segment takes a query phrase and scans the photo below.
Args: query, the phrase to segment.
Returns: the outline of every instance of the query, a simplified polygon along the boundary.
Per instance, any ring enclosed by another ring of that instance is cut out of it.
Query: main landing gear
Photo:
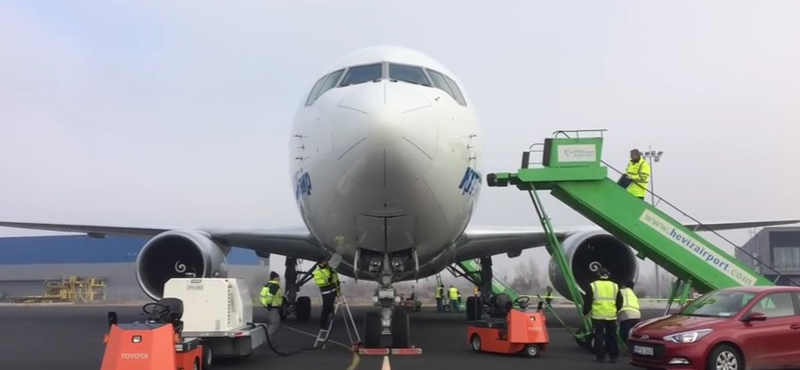
[[[485,313],[490,316],[494,314],[495,306],[491,303],[493,274],[492,261],[492,257],[484,257],[474,264],[469,261],[459,262],[447,268],[455,277],[463,277],[479,288],[480,296],[476,297],[470,293],[467,299],[465,308],[468,321],[473,321],[480,320]],[[476,269],[475,264],[479,264],[481,269]]]
[[[298,273],[298,268],[300,265],[300,260],[292,257],[286,257],[285,268],[285,290],[284,303],[280,315],[282,320],[285,320],[289,315],[294,314],[299,321],[309,321],[311,314],[311,302],[309,297],[305,296],[298,297],[297,295],[301,286],[312,279],[312,272],[316,265],[316,263],[309,271]]]
[[[418,271],[418,260],[414,251],[405,256],[397,253],[385,253],[381,254],[365,251],[368,255],[361,256],[361,252],[356,254],[354,268],[358,272],[358,263],[360,258],[364,258],[369,263],[368,271],[379,275],[379,285],[377,293],[373,300],[379,304],[380,312],[370,312],[365,315],[364,328],[364,347],[368,349],[385,348],[401,349],[410,347],[410,324],[408,312],[397,308],[400,298],[396,293],[393,287],[393,278],[395,274],[405,271],[406,262],[413,262],[415,271]]]

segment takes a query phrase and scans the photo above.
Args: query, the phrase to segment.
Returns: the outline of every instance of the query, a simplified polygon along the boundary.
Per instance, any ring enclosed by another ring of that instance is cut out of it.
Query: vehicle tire
[[[445,313],[449,313],[450,311],[450,307],[449,305],[445,305],[443,306],[443,310]]]
[[[213,360],[214,360],[213,355],[213,351],[209,342],[207,342],[203,344],[202,352],[203,364],[203,370],[209,370],[212,368]]]
[[[734,347],[726,344],[721,344],[712,349],[706,361],[706,369],[716,370],[719,368],[723,368],[727,370],[744,370],[745,368],[744,358],[740,354]],[[723,364],[727,364],[727,367],[721,365]]]
[[[409,346],[410,322],[408,312],[404,311],[395,311],[395,312],[392,318],[392,348],[408,348]]]
[[[481,346],[482,344],[480,336],[477,334],[473,334],[471,338],[470,339],[471,349],[472,347],[473,351],[480,352],[482,347]]]
[[[364,319],[364,346],[367,348],[381,348],[381,318],[380,313],[372,311],[374,312],[367,312]]]
[[[540,349],[538,345],[534,344],[528,344],[530,345],[526,345],[524,349],[524,353],[526,357],[539,357],[540,353]]]
[[[311,314],[311,302],[309,297],[303,296],[302,297],[298,297],[295,303],[295,314],[296,318],[300,321],[306,321],[310,320]]]
[[[193,369],[196,370],[200,370],[200,360],[196,357],[194,360],[193,365]],[[205,368],[202,369],[205,370]]]

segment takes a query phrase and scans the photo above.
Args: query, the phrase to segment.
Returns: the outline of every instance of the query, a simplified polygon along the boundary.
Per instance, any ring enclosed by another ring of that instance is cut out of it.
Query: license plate
[[[654,349],[651,347],[647,347],[634,345],[633,348],[633,352],[640,355],[649,356],[653,356],[654,354]]]

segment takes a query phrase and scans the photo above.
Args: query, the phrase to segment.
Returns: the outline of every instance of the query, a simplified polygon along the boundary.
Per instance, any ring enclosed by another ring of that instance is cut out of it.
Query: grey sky
[[[800,153],[795,148],[800,107],[800,25],[796,21],[800,3],[787,1],[547,1],[506,1],[503,6],[459,1],[406,1],[398,3],[301,1],[100,1],[41,2],[21,0],[0,3],[0,175],[0,216],[3,220],[143,226],[147,225],[273,227],[300,224],[288,177],[288,134],[294,112],[307,91],[332,60],[356,48],[379,44],[393,44],[417,49],[439,60],[456,74],[470,95],[483,123],[484,172],[513,171],[518,167],[521,151],[558,129],[608,127],[604,159],[623,169],[630,148],[652,146],[667,152],[653,168],[656,192],[704,222],[796,218],[800,204],[792,179]],[[525,194],[515,190],[484,188],[473,225],[539,226]],[[588,225],[587,221],[549,196],[548,209],[558,227]],[[724,233],[740,244],[749,237],[746,231]],[[274,258],[271,266],[282,270],[283,258]],[[546,257],[539,249],[522,255]],[[2,229],[3,235],[20,235],[17,231]],[[509,266],[503,256],[496,263]]]

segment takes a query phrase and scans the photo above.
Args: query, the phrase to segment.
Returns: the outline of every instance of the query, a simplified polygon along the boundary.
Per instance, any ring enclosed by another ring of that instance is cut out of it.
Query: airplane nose
[[[436,149],[438,138],[438,119],[431,103],[418,89],[422,87],[399,82],[382,81],[378,83],[369,83],[353,86],[353,91],[341,101],[334,116],[334,145],[340,165],[348,177],[369,181],[375,185],[383,184],[383,188],[415,180],[422,176],[429,167]]]

